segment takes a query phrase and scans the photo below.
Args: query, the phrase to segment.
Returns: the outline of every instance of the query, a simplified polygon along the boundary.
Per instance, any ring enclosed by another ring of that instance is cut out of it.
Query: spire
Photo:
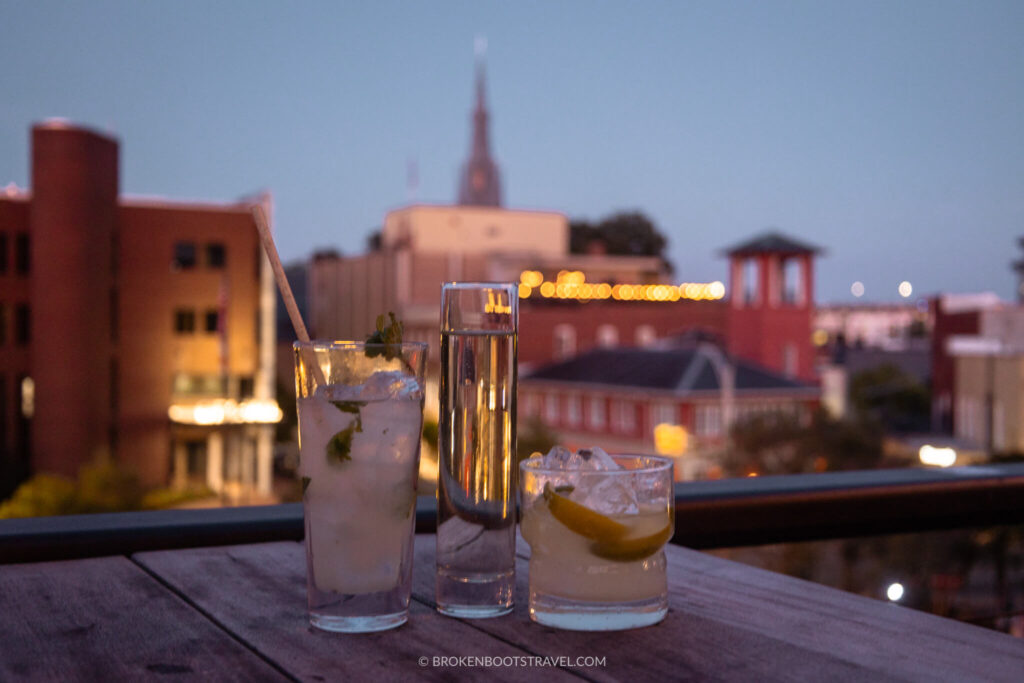
[[[488,129],[488,121],[489,115],[486,106],[484,56],[486,49],[486,39],[478,37],[475,42],[476,66],[476,102],[472,117],[473,125],[470,157],[463,166],[457,202],[461,205],[501,206],[500,184],[498,169],[490,155]]]

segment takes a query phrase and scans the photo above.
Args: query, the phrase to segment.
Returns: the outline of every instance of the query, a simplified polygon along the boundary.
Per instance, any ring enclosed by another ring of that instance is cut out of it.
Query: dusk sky
[[[499,163],[507,208],[540,208],[594,221],[620,210],[642,210],[667,235],[678,281],[727,279],[720,249],[772,227],[826,249],[818,267],[817,301],[852,301],[851,282],[863,281],[866,301],[896,301],[899,281],[909,280],[918,294],[990,291],[1014,297],[1015,279],[1010,269],[1024,225],[1024,1],[702,2],[65,2],[0,0],[0,183],[27,187],[29,126],[48,117],[62,117],[114,134],[121,142],[121,184],[124,194],[224,201],[266,189],[274,195],[277,242],[286,261],[326,246],[357,254],[387,212],[408,202],[407,167],[412,159],[418,168],[417,202],[450,203],[455,199],[459,169],[469,150],[474,37],[485,36],[493,155]]]

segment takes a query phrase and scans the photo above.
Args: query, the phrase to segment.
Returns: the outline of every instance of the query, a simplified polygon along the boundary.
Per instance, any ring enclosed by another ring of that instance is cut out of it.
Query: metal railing
[[[1024,523],[1024,462],[944,469],[893,469],[691,482],[676,484],[676,543],[702,549]],[[0,563],[43,561],[110,555],[125,555],[141,551],[302,539],[304,531],[302,506],[295,503],[270,506],[98,514],[0,520]],[[434,497],[421,496],[416,505],[416,531],[422,533],[434,532],[436,521]]]

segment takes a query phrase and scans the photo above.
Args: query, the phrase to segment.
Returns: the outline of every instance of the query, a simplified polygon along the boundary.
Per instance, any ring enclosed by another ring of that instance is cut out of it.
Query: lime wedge
[[[629,527],[587,507],[575,502],[551,489],[550,485],[546,483],[544,489],[543,496],[553,517],[572,531],[587,538],[600,542],[610,542],[624,535],[629,531]]]
[[[654,554],[663,547],[672,535],[672,524],[670,520],[663,528],[653,533],[646,533],[642,535],[630,535],[608,540],[598,539],[591,545],[591,551],[599,557],[606,559],[626,562],[640,560]]]

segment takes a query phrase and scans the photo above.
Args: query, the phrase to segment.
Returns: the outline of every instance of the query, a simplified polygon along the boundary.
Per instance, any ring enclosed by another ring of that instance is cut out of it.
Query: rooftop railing
[[[1024,523],[1024,462],[943,469],[892,469],[689,482],[676,484],[676,531],[673,542],[695,548],[704,549]],[[45,561],[109,555],[123,555],[141,551],[303,539],[304,529],[301,503],[270,506],[115,513],[0,520],[0,563]],[[433,533],[436,522],[435,498],[421,495],[416,506],[416,532]]]

